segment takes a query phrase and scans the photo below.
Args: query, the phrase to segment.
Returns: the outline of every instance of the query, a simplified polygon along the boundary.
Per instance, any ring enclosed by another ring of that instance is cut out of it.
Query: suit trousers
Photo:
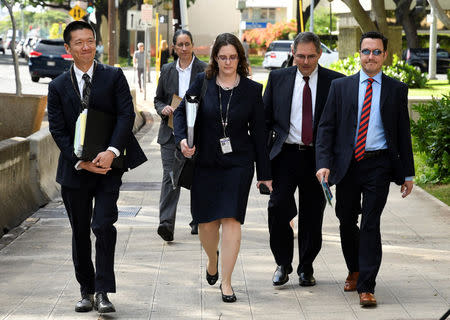
[[[270,238],[270,246],[277,265],[291,266],[293,260],[294,242],[293,231],[289,223],[297,214],[297,210],[294,195],[296,189],[298,188],[299,197],[298,220],[298,236],[299,262],[297,273],[313,273],[313,261],[321,249],[322,241],[322,231],[323,213],[325,206],[325,199],[320,184],[315,176],[315,168],[314,149],[298,150],[293,146],[288,148],[283,147],[282,151],[272,160],[273,191],[270,197],[268,208],[268,214]]]
[[[92,294],[99,291],[110,292],[115,292],[116,288],[114,270],[114,257],[117,234],[114,224],[117,220],[118,216],[117,200],[119,195],[120,179],[121,176],[113,177],[117,186],[116,190],[110,190],[106,191],[102,184],[105,180],[109,182],[113,179],[103,179],[105,177],[100,176],[89,179],[86,179],[81,188],[74,189],[63,186],[61,188],[62,196],[72,229],[72,256],[75,269],[76,278],[80,284],[80,289],[82,294]],[[91,258],[92,252],[91,237],[90,228],[96,236],[95,247],[95,270]]]
[[[382,250],[380,228],[380,221],[382,212],[386,203],[390,184],[391,165],[388,154],[359,161],[353,160],[344,178],[336,185],[336,215],[340,222],[340,234],[343,253],[349,272],[360,272],[357,287],[358,292],[374,292],[376,282],[375,280],[381,264]],[[358,227],[358,217],[361,212],[361,219],[360,227]]]
[[[178,187],[174,189],[173,187],[171,175],[173,170],[173,164],[175,156],[175,148],[176,150],[173,134],[168,142],[160,146],[161,155],[163,170],[163,176],[161,189],[159,206],[160,214],[160,224],[168,224],[173,233],[175,227],[176,211],[180,195],[180,188]]]

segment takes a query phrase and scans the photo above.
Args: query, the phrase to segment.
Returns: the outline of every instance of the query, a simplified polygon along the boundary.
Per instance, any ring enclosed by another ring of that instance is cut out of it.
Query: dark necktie
[[[303,77],[305,84],[303,90],[302,113],[302,141],[304,145],[310,145],[312,142],[313,131],[312,128],[312,97],[310,88],[308,82],[310,77]]]
[[[82,94],[83,94],[82,99],[82,109],[84,109],[88,107],[89,98],[91,91],[92,85],[90,81],[90,76],[86,73],[84,73],[82,77],[83,81],[84,79],[84,84]]]
[[[362,160],[364,157],[368,127],[369,123],[371,107],[372,95],[372,84],[374,80],[370,77],[367,81],[366,91],[362,108],[357,139],[355,150],[355,159],[358,161]]]

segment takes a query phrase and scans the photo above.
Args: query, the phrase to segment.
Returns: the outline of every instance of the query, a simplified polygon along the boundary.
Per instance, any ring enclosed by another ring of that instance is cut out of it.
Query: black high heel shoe
[[[222,290],[222,284],[220,284],[220,288],[223,302],[230,303],[232,303],[236,301],[237,299],[233,289],[232,290],[232,295],[225,295]]]
[[[217,281],[219,277],[218,268],[219,255],[219,251],[217,251],[217,262],[216,267],[217,271],[215,275],[210,275],[206,269],[206,279],[209,284],[210,285],[214,285]]]

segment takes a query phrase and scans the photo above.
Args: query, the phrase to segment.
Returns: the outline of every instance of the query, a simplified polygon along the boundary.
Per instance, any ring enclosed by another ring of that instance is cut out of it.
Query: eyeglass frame
[[[375,56],[379,56],[385,52],[385,51],[378,49],[371,50],[369,49],[362,49],[364,50],[360,50],[361,54],[365,55],[366,56],[370,56],[368,55],[373,54]]]
[[[237,54],[233,55],[231,55],[228,57],[224,55],[217,56],[218,60],[223,61],[221,62],[225,62],[229,61],[232,62],[239,59],[239,55]]]

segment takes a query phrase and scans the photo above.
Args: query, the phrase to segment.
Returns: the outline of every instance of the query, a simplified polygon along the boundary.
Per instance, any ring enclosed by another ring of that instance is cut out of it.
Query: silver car
[[[292,65],[292,51],[291,47],[294,41],[292,40],[276,40],[271,43],[268,48],[263,61],[263,67],[267,69],[282,68],[287,67]],[[319,64],[322,66],[328,66],[332,63],[338,60],[339,57],[337,52],[330,49],[322,43],[321,44],[322,54],[319,60]]]

